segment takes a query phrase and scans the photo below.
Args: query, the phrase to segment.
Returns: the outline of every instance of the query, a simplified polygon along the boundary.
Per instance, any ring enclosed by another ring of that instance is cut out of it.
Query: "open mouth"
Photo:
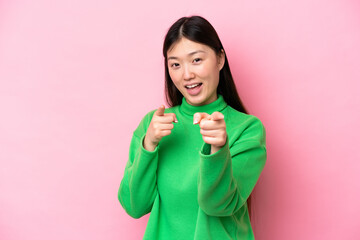
[[[190,89],[192,89],[202,85],[202,83],[198,83],[196,84],[185,86],[185,88]]]

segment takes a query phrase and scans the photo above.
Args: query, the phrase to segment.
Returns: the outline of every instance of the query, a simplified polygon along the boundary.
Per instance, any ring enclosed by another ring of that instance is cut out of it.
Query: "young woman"
[[[239,98],[233,81],[225,51],[215,30],[207,20],[198,16],[181,18],[171,26],[164,40],[163,50],[165,65],[166,97],[170,108],[166,109],[162,106],[146,115],[134,132],[130,146],[129,157],[118,193],[119,202],[130,216],[137,218],[151,212],[144,238],[149,240],[194,239],[199,240],[254,239],[250,221],[247,200],[258,179],[266,161],[265,130],[259,119],[247,114]]]

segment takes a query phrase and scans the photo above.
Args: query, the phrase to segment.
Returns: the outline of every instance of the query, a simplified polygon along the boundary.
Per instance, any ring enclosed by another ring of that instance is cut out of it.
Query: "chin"
[[[189,104],[196,106],[198,106],[205,105],[206,99],[200,97],[200,98],[195,97],[195,98],[190,96],[188,99]]]

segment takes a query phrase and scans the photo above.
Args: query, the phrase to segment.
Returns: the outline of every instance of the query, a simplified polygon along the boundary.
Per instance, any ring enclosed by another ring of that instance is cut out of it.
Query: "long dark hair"
[[[182,17],[173,24],[168,31],[164,39],[163,50],[165,70],[165,93],[167,102],[171,108],[172,107],[181,104],[183,96],[173,83],[169,74],[167,63],[167,53],[170,48],[183,37],[184,37],[192,41],[206,45],[213,49],[219,57],[223,52],[225,55],[225,62],[223,67],[220,72],[219,83],[217,90],[217,93],[222,95],[226,103],[240,112],[247,113],[247,112],[241,101],[236,89],[225,52],[221,42],[214,28],[205,18],[198,16],[192,16],[190,17]]]
[[[163,51],[165,71],[165,93],[167,102],[170,107],[176,106],[181,104],[183,96],[173,83],[169,74],[167,62],[167,53],[170,48],[183,37],[184,37],[192,41],[206,45],[213,49],[219,57],[223,52],[225,55],[225,62],[223,67],[220,72],[219,83],[217,90],[217,93],[222,95],[226,103],[240,112],[247,113],[247,112],[241,101],[236,88],[230,69],[226,54],[218,35],[212,25],[204,18],[200,16],[192,16],[190,17],[183,17],[176,21],[169,29],[165,37],[163,47]],[[251,217],[251,194],[247,201],[248,208],[250,219]]]

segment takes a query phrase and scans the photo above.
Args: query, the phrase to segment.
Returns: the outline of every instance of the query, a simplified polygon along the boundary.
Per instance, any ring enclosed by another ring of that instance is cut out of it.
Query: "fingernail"
[[[177,123],[179,121],[175,118],[174,122]]]
[[[198,118],[194,118],[194,120],[193,124],[197,124],[198,122]]]

